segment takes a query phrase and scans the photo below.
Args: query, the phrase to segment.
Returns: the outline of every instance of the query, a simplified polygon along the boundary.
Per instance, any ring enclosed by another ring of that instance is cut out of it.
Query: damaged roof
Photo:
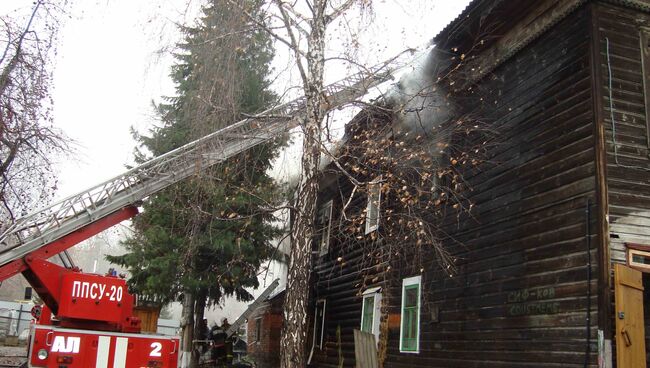
[[[468,82],[475,83],[563,19],[590,0],[543,0],[522,2],[516,1],[494,0],[472,0],[458,17],[452,21],[432,39],[438,47],[453,54],[461,59],[468,58],[463,61],[464,69],[472,71],[468,74]],[[650,12],[650,0],[601,0],[601,2],[615,4],[643,11]]]

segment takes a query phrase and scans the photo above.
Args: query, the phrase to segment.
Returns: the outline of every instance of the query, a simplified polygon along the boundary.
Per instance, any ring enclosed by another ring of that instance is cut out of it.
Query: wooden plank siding
[[[643,78],[640,43],[640,26],[650,24],[650,16],[623,8],[603,5],[599,7],[597,13],[599,29],[601,76],[607,157],[607,180],[609,204],[609,218],[611,253],[612,261],[625,263],[625,242],[644,244],[650,244],[650,164]],[[611,104],[609,96],[610,66],[611,70],[612,99]],[[609,41],[609,62],[608,64],[607,45]],[[616,142],[616,151],[614,147],[614,138]]]
[[[388,264],[387,258],[380,255],[385,251],[382,245],[371,241],[358,242],[347,239],[341,240],[339,235],[343,230],[339,229],[343,204],[347,199],[342,196],[351,193],[352,187],[346,178],[338,177],[321,193],[319,204],[333,200],[332,236],[330,240],[330,249],[327,254],[317,257],[311,279],[313,285],[312,300],[323,299],[327,300],[324,334],[324,349],[314,349],[312,363],[320,367],[339,367],[339,351],[345,367],[355,367],[354,329],[359,329],[361,325],[362,297],[361,292],[368,287],[386,287],[384,278],[376,279],[383,274]],[[348,205],[348,215],[353,216],[366,207],[366,200],[364,196],[356,195]],[[311,313],[308,349],[311,350],[313,331],[313,311]]]
[[[458,259],[458,274],[451,278],[438,270],[433,263],[424,268],[423,283],[424,305],[436,305],[439,311],[439,323],[427,323],[428,312],[423,312],[420,355],[399,354],[399,325],[390,331],[387,367],[407,367],[417,365],[450,367],[583,367],[585,358],[587,303],[591,309],[590,364],[596,366],[597,279],[587,282],[589,256],[596,269],[596,247],[587,252],[586,201],[595,199],[595,163],[588,7],[583,7],[555,26],[494,71],[475,86],[473,95],[467,96],[469,106],[482,105],[471,113],[490,125],[497,134],[484,166],[465,177],[473,190],[468,197],[474,204],[473,219],[449,219],[448,232],[457,242],[447,244],[449,249]],[[591,232],[594,237],[596,218],[592,216]],[[399,313],[399,305],[392,305],[392,313]],[[390,292],[399,296],[398,286]],[[591,300],[586,298],[591,286]]]
[[[613,322],[608,294],[610,282],[609,262],[625,262],[625,241],[650,245],[650,151],[641,52],[640,27],[650,27],[650,16],[624,0],[617,6],[610,1],[574,3],[577,8],[561,19],[547,20],[542,35],[513,37],[533,42],[506,47],[494,36],[480,52],[497,52],[489,47],[515,48],[517,52],[493,68],[468,90],[454,91],[452,98],[459,102],[459,115],[476,117],[494,133],[483,161],[478,168],[463,172],[471,191],[463,193],[473,204],[471,215],[451,213],[439,223],[447,235],[442,244],[456,260],[456,270],[451,276],[439,267],[433,252],[421,249],[407,250],[369,237],[341,236],[346,230],[332,230],[328,254],[320,256],[315,249],[311,301],[326,299],[323,349],[312,351],[311,367],[355,367],[354,330],[361,328],[362,290],[372,287],[382,287],[379,362],[384,367],[571,367],[598,366],[598,329]],[[399,350],[402,279],[418,275],[422,276],[419,353],[403,353]],[[357,194],[347,203],[353,188],[345,176],[327,171],[318,203],[333,201],[332,229],[338,228],[344,203],[350,217],[366,209],[366,196]],[[474,1],[466,11],[473,16],[494,5],[497,14],[515,14],[513,24],[529,18],[526,11],[553,15],[552,11],[541,11],[529,2],[525,12],[513,2]],[[462,25],[455,24],[448,33],[458,38],[440,46],[446,49],[466,46],[470,36],[461,36]],[[551,7],[569,4],[549,0],[537,4]],[[610,67],[612,72],[612,102],[609,97]],[[509,28],[524,32],[526,28],[516,24]],[[499,24],[498,30],[508,32],[508,24]],[[612,121],[610,103],[614,105]]]
[[[390,245],[349,240],[342,244],[333,241],[329,254],[316,262],[314,277],[314,299],[327,299],[325,350],[314,352],[313,366],[338,367],[340,350],[344,366],[354,366],[353,329],[359,328],[361,316],[361,292],[365,287],[383,286],[382,341],[387,344],[383,361],[385,367],[411,367],[417,365],[437,367],[582,367],[585,359],[587,302],[591,302],[590,364],[596,365],[597,284],[595,277],[591,283],[591,300],[587,301],[587,246],[586,209],[587,199],[595,199],[595,166],[588,10],[581,8],[495,70],[476,86],[473,94],[462,97],[472,108],[471,115],[478,116],[497,133],[485,163],[477,170],[465,175],[473,190],[468,196],[475,205],[471,219],[451,216],[443,226],[456,241],[447,240],[446,247],[457,259],[458,273],[451,278],[440,270],[431,254],[401,255],[409,260],[406,264],[390,254]],[[399,353],[401,279],[419,274],[420,267],[423,273],[419,355]],[[321,195],[321,203],[334,199],[334,214],[340,213],[342,202],[351,189],[345,178],[340,179]],[[365,197],[356,195],[349,208],[365,208]],[[368,257],[371,252],[382,253],[380,257]],[[591,255],[594,266],[596,251],[593,246]]]
[[[600,73],[597,77],[599,84],[603,119],[607,170],[606,181],[607,189],[610,262],[615,263],[626,263],[626,252],[625,243],[650,244],[650,163],[648,141],[648,127],[646,105],[648,98],[644,90],[644,75],[641,53],[641,29],[650,25],[650,16],[631,9],[609,5],[599,4],[594,15],[598,26],[599,64]],[[646,346],[650,346],[650,320],[646,319]],[[610,324],[614,325],[614,316],[610,315]],[[646,351],[648,361],[650,356]]]

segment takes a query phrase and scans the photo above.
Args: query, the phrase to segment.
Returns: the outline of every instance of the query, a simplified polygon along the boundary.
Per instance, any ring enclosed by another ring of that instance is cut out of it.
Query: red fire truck
[[[85,226],[22,257],[0,267],[0,279],[2,280],[21,272],[42,298],[44,305],[35,307],[32,313],[35,318],[28,346],[28,367],[75,368],[142,367],[177,368],[179,338],[159,335],[141,334],[141,320],[133,315],[134,297],[128,293],[126,281],[116,275],[101,275],[82,273],[79,269],[63,267],[46,260],[54,255],[114,224],[136,215],[136,207],[128,207],[98,221]]]

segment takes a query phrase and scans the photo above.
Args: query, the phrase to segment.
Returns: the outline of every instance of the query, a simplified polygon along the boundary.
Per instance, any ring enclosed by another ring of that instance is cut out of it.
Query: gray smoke
[[[440,149],[449,139],[448,135],[437,128],[452,118],[454,110],[443,85],[438,83],[439,75],[449,66],[451,61],[448,55],[434,47],[428,52],[415,59],[412,63],[412,71],[406,73],[395,86],[386,96],[386,101],[395,110],[397,119],[396,124],[397,131],[407,137],[412,138],[419,136],[427,137],[426,142],[431,145],[430,151],[434,156],[438,156]]]

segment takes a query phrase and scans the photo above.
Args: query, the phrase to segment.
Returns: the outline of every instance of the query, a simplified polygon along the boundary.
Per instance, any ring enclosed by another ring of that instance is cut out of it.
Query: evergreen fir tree
[[[143,204],[144,212],[134,219],[134,234],[123,243],[129,252],[122,256],[110,257],[111,261],[127,267],[131,273],[130,284],[132,291],[163,304],[191,297],[193,301],[185,300],[184,308],[194,308],[196,321],[201,322],[205,305],[219,303],[224,296],[235,295],[239,300],[248,301],[253,298],[245,288],[258,287],[257,273],[263,262],[273,256],[272,240],[279,235],[279,230],[270,224],[274,219],[271,211],[278,199],[279,189],[266,172],[283,141],[279,140],[242,153],[217,166],[205,169],[191,177],[155,195]],[[185,37],[179,48],[171,75],[177,87],[177,96],[156,107],[162,123],[147,134],[136,136],[144,148],[154,156],[160,155],[204,135],[240,120],[244,114],[253,114],[269,107],[278,98],[269,90],[266,78],[269,74],[273,50],[268,34],[251,25],[248,19],[222,2],[216,0],[203,9],[202,17],[196,26],[183,28]],[[246,1],[247,8],[252,14],[261,13],[259,1]],[[136,160],[147,160],[147,155],[140,151],[136,153]]]

